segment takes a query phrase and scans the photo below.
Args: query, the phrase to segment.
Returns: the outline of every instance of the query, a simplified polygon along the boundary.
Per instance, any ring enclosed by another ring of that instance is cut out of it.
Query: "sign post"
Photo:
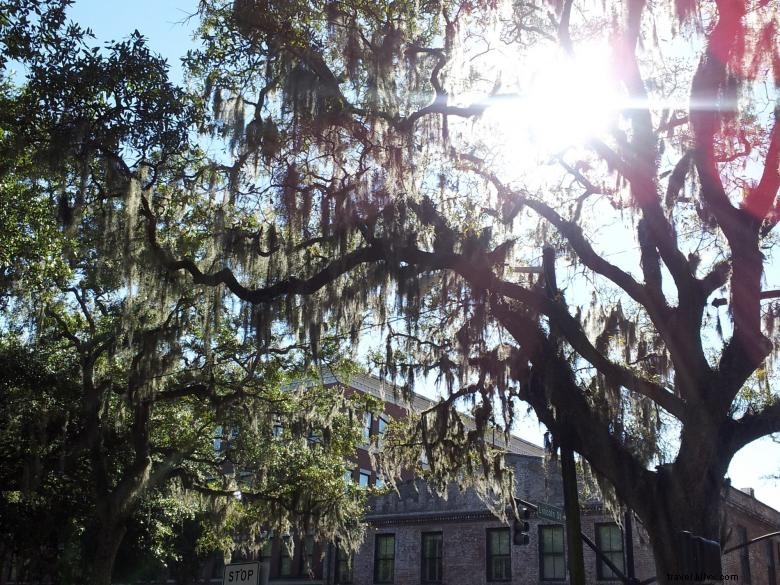
[[[225,566],[223,581],[223,585],[260,585],[260,562],[243,562],[230,564]]]
[[[575,461],[573,451],[567,444],[561,444],[561,469],[563,484],[565,513],[567,530],[566,534],[569,547],[569,553],[568,560],[570,581],[571,585],[585,585],[584,560],[582,546],[579,536],[581,532],[581,524]]]

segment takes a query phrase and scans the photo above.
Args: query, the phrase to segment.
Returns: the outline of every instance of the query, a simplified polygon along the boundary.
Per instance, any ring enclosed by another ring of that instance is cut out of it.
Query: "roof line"
[[[434,406],[438,402],[411,390],[404,390],[391,383],[371,374],[357,374],[346,380],[341,378],[329,368],[323,368],[323,383],[338,383],[350,386],[358,390],[369,393],[382,400],[405,408],[409,408],[420,411]],[[497,445],[505,447],[510,452],[518,454],[539,457],[544,457],[544,448],[511,433],[509,443],[502,445],[494,439]],[[474,424],[474,419],[462,412],[467,420]],[[405,397],[410,394],[411,401]]]

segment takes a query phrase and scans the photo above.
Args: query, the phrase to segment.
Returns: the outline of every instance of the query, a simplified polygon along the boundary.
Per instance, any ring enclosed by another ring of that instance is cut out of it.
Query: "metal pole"
[[[634,549],[633,538],[633,512],[629,509],[627,509],[624,516],[625,534],[626,566],[626,574],[629,579],[635,579]]]
[[[568,441],[568,437],[555,437],[560,444],[561,458],[561,469],[564,497],[568,551],[568,565],[570,585],[585,585],[584,559],[581,541],[579,537],[581,533],[581,524],[575,461],[573,451]],[[542,264],[547,296],[554,302],[559,301],[555,265],[555,249],[550,246],[544,246],[543,251]],[[558,346],[558,333],[551,323],[550,338]]]
[[[582,542],[579,537],[582,533],[581,529],[580,512],[575,464],[573,451],[567,446],[561,445],[561,469],[563,485],[568,550],[568,566],[571,585],[585,585],[584,557],[582,547]]]
[[[780,530],[775,532],[769,533],[755,538],[751,540],[723,550],[721,554],[726,554],[739,549],[750,546],[756,543],[775,536],[780,536]]]
[[[635,585],[636,581],[627,577],[623,573],[584,533],[581,533],[582,540],[592,549],[602,562],[604,562],[621,581],[627,585]]]

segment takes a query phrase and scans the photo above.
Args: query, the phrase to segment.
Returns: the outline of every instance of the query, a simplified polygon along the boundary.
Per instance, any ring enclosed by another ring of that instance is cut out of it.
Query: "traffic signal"
[[[523,546],[529,544],[530,539],[529,534],[530,526],[527,520],[530,516],[530,510],[524,507],[519,510],[519,519],[514,520],[513,533],[513,541],[514,545]]]

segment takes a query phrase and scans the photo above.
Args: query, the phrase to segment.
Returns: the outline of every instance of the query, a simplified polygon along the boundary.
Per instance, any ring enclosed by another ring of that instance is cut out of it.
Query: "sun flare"
[[[593,137],[602,135],[615,125],[625,98],[620,94],[611,64],[611,56],[608,46],[600,44],[579,47],[576,55],[572,57],[559,50],[548,47],[535,50],[531,58],[523,61],[534,65],[529,69],[515,73],[517,86],[516,98],[498,101],[488,110],[486,121],[495,128],[494,141],[507,151],[534,151],[542,158],[548,158],[568,148],[580,145]]]

